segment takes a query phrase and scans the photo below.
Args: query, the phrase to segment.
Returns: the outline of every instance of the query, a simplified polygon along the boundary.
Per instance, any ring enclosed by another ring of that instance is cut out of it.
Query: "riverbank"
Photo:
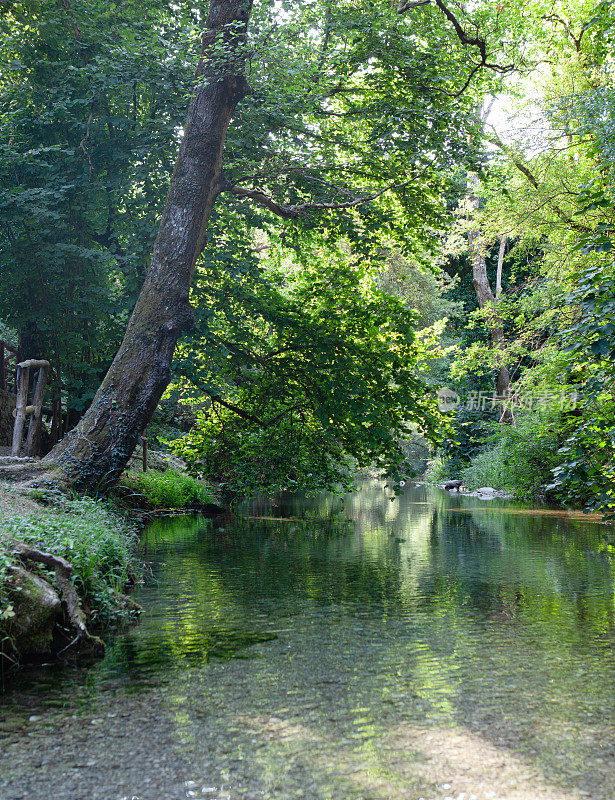
[[[60,493],[22,490],[8,483],[0,483],[0,669],[4,670],[23,662],[52,657],[70,658],[98,656],[104,654],[104,643],[96,635],[134,621],[141,610],[125,593],[142,578],[143,566],[137,553],[138,533],[144,522],[161,513],[214,512],[219,509],[213,489],[176,469],[141,471],[132,470],[123,475],[111,499],[69,498]]]
[[[90,498],[72,499],[53,493],[24,492],[4,483],[0,487],[0,658],[4,669],[22,661],[65,653],[66,657],[99,654],[105,650],[102,641],[89,633],[116,626],[138,615],[138,608],[123,592],[140,577],[140,565],[136,556],[137,526],[108,503]]]
[[[613,524],[612,516],[597,512],[592,512],[577,508],[559,507],[551,507],[546,504],[534,503],[530,504],[525,501],[527,508],[508,509],[506,513],[527,514],[538,516],[557,516],[565,518],[608,524]],[[454,480],[443,482],[424,482],[424,485],[446,491],[449,495],[475,498],[486,501],[497,500],[515,501],[523,504],[523,499],[517,498],[514,490],[502,490],[491,487],[467,488],[463,485],[463,481]]]

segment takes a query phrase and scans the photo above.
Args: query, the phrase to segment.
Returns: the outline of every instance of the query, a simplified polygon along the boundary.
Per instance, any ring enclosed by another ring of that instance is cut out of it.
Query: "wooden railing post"
[[[33,456],[37,454],[42,422],[42,411],[43,399],[50,363],[46,361],[39,361],[39,365],[38,375],[34,391],[33,402],[33,412],[30,420],[25,450],[26,456]]]
[[[50,366],[49,361],[32,359],[17,364],[17,398],[11,454],[13,456],[19,456],[22,444],[24,423],[27,413],[31,413],[32,417],[30,421],[26,445],[26,455],[33,456],[37,448],[42,422],[42,407],[44,391]],[[38,375],[34,391],[33,404],[30,408],[27,405],[30,369],[38,369]]]
[[[16,410],[11,453],[12,456],[19,456],[21,448],[26,410],[29,384],[29,375],[30,367],[25,365],[29,362],[23,362],[23,367],[20,363],[17,368],[17,383],[18,389],[17,393]]]

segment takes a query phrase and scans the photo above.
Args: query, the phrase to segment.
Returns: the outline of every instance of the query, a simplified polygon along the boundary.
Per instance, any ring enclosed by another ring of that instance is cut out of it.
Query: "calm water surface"
[[[0,707],[0,800],[185,800],[192,797],[219,800],[558,800],[615,798],[615,568],[606,526],[516,511],[510,504],[449,497],[436,490],[409,489],[396,501],[386,487],[372,482],[343,501],[351,526],[338,522],[339,501],[329,498],[251,511],[270,516],[294,515],[294,521],[246,521],[216,525],[191,517],[155,522],[143,537],[154,580],[135,594],[146,611],[139,626],[110,640],[105,660],[91,668],[41,668],[8,687]]]

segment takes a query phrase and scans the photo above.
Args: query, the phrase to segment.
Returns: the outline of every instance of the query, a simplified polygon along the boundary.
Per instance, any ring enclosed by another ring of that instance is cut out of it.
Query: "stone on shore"
[[[12,567],[7,584],[8,599],[13,611],[14,616],[1,623],[17,651],[23,655],[36,655],[49,653],[56,619],[61,612],[61,600],[54,588],[42,578],[20,567]]]

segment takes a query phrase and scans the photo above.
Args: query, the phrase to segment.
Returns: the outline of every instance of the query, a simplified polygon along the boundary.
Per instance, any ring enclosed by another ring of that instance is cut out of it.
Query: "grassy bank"
[[[66,560],[73,567],[72,580],[86,615],[88,627],[101,630],[133,615],[134,611],[125,601],[121,594],[129,583],[139,575],[139,563],[135,555],[137,540],[136,528],[104,502],[87,498],[70,499],[60,496],[37,497],[35,493],[22,494],[9,485],[0,485],[0,651],[15,659],[19,659],[21,647],[15,644],[20,640],[35,652],[39,645],[34,641],[39,634],[45,649],[51,648],[51,628],[41,631],[41,623],[33,624],[32,643],[28,642],[27,627],[32,610],[30,606],[18,613],[24,602],[24,595],[43,580],[58,592],[56,573],[41,564],[24,563],[15,551],[16,542]],[[60,616],[57,624],[63,624]]]
[[[169,469],[164,471],[152,470],[141,472],[132,470],[126,473],[121,477],[117,490],[117,495],[129,505],[147,509],[164,509],[181,510],[198,509],[218,502],[214,490],[210,485],[196,479],[177,469]]]
[[[213,488],[177,470],[153,470],[144,473],[133,470],[123,475],[111,501],[88,498],[69,498],[61,494],[18,491],[13,485],[0,483],[0,655],[15,661],[22,655],[38,655],[59,650],[64,643],[58,632],[62,628],[68,638],[72,629],[66,618],[66,602],[60,610],[58,597],[65,598],[54,569],[24,558],[19,551],[24,546],[66,561],[72,568],[71,578],[90,630],[97,631],[105,630],[135,615],[135,609],[122,594],[139,575],[142,567],[136,554],[138,541],[137,526],[128,520],[127,509],[189,511],[216,504]],[[45,608],[45,602],[55,603],[55,608]]]

